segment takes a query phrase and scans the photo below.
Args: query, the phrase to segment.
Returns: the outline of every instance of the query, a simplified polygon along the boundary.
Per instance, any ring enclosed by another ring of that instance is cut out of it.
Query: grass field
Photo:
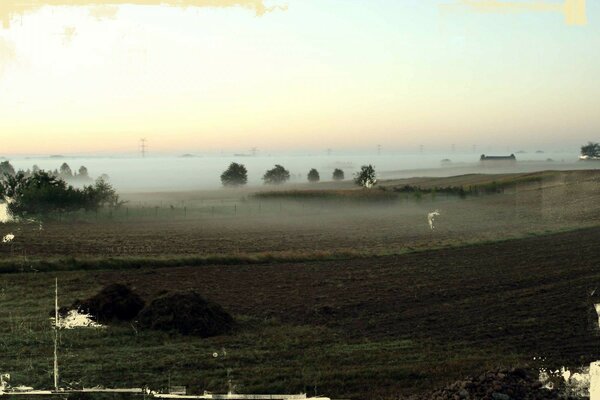
[[[53,279],[59,278],[61,306],[94,293],[112,281],[132,285],[147,301],[164,292],[193,288],[227,308],[241,324],[231,335],[202,339],[142,330],[131,324],[116,324],[100,330],[63,331],[60,344],[61,381],[63,385],[151,386],[186,385],[196,391],[228,391],[228,375],[237,392],[305,392],[339,398],[391,399],[439,386],[466,375],[501,366],[541,366],[533,357],[545,357],[544,367],[579,367],[598,358],[598,336],[591,292],[600,287],[600,211],[598,174],[585,172],[577,175],[562,173],[549,179],[521,181],[501,194],[465,198],[445,197],[401,198],[388,204],[335,204],[294,199],[257,202],[228,191],[226,199],[171,194],[173,202],[185,202],[187,215],[173,216],[178,211],[166,206],[154,215],[135,215],[131,201],[130,215],[113,214],[111,218],[83,218],[46,222],[41,232],[36,225],[6,226],[2,229],[15,231],[15,244],[2,246],[1,267],[20,267],[0,275],[0,368],[13,374],[13,383],[44,387],[51,386],[52,338],[48,316],[53,304]],[[427,213],[435,208],[443,211],[432,233],[427,224]],[[236,213],[206,212],[213,207],[237,204]],[[148,203],[168,205],[166,194],[147,196]],[[482,177],[451,178],[455,186]]]

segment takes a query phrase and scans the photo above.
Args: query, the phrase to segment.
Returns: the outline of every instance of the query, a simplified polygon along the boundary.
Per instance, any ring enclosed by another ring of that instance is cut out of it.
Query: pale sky
[[[141,137],[147,138],[155,152],[246,151],[252,147],[273,151],[372,148],[375,142],[394,149],[414,149],[420,144],[443,147],[455,142],[457,147],[488,146],[567,148],[600,138],[600,80],[596,75],[600,69],[600,2],[579,0],[517,1],[489,0],[163,0],[0,0],[0,155],[23,154],[134,152]]]

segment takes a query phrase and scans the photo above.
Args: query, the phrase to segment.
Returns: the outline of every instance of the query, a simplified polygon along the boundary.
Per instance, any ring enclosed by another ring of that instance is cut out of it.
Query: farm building
[[[516,158],[514,154],[512,154],[509,156],[487,156],[483,153],[480,158],[480,163],[485,166],[505,166],[512,165],[516,164]]]

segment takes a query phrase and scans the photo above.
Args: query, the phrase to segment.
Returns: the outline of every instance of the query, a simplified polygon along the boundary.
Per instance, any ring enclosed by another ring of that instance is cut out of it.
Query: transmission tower
[[[141,139],[140,140],[140,149],[142,158],[145,158],[147,150],[147,139],[143,138]]]

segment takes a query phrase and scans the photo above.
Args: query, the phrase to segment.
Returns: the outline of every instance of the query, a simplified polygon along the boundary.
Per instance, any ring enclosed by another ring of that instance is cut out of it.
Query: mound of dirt
[[[513,369],[511,370],[502,370],[485,373],[477,377],[470,377],[464,380],[455,382],[443,389],[437,390],[423,395],[411,396],[405,400],[462,400],[537,400],[564,399],[565,397],[560,396],[560,389],[548,389],[542,388],[542,383],[538,380],[534,374],[523,369]]]
[[[114,321],[130,321],[134,319],[144,307],[145,303],[141,297],[126,285],[120,284],[110,284],[102,289],[99,293],[85,300],[78,300],[73,303],[71,309],[78,309],[81,311],[92,315],[96,321],[104,323]]]
[[[176,331],[184,335],[191,335],[205,338],[228,333],[234,327],[234,319],[220,305],[204,299],[200,294],[194,291],[185,291],[161,296],[155,299],[141,311],[138,317],[138,324],[143,328],[167,331]]]

